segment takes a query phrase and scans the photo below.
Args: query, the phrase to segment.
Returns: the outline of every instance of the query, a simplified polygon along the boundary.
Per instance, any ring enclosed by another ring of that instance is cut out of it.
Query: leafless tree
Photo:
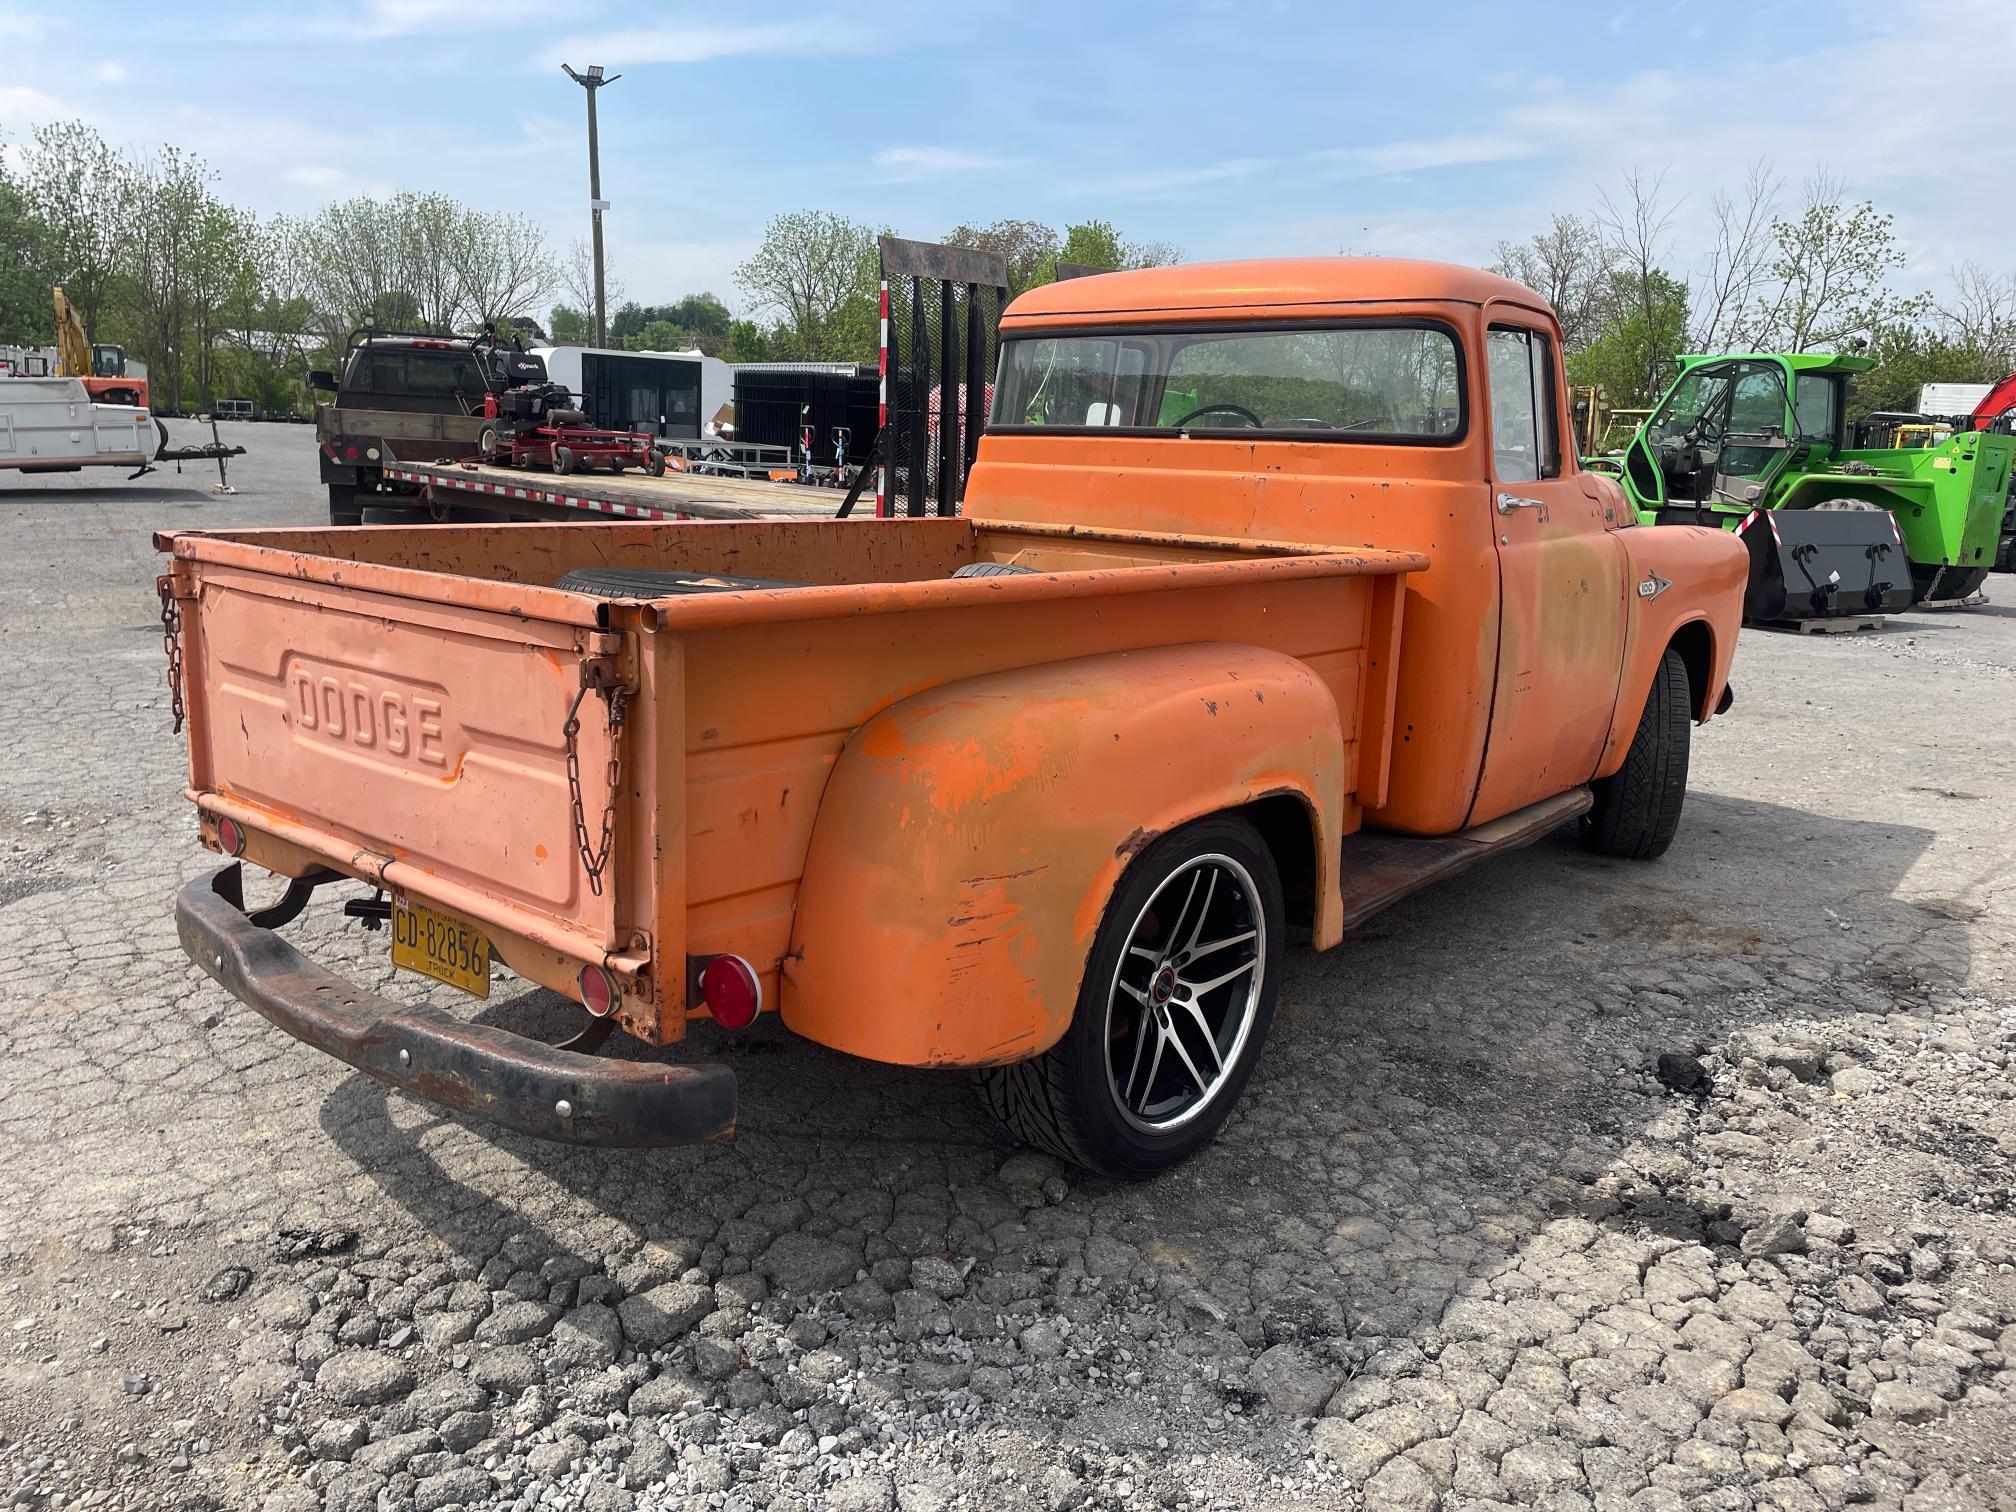
[[[559,270],[548,250],[542,230],[529,218],[518,213],[487,216],[457,239],[455,254],[464,307],[473,323],[504,321],[531,315],[548,298],[559,279]]]
[[[1712,203],[1713,244],[1697,286],[1691,343],[1697,351],[1734,350],[1745,345],[1758,298],[1769,277],[1773,251],[1772,229],[1781,182],[1766,160],[1751,165],[1741,194],[1717,192]]]
[[[1650,178],[1636,168],[1625,176],[1617,196],[1601,190],[1596,220],[1606,233],[1615,267],[1611,280],[1612,300],[1626,305],[1640,332],[1653,333],[1660,329],[1676,284],[1661,266],[1679,202],[1668,205],[1664,198],[1665,169]],[[1671,352],[1658,350],[1660,343],[1646,342],[1631,387],[1638,392],[1657,392],[1671,366]]]
[[[1612,277],[1617,265],[1617,254],[1598,225],[1570,214],[1555,214],[1548,230],[1519,243],[1499,242],[1491,270],[1525,284],[1547,297],[1561,323],[1565,350],[1571,354],[1581,350],[1600,333]]]
[[[593,257],[591,244],[584,239],[576,238],[570,244],[557,269],[557,287],[563,303],[587,316],[592,327],[595,308]],[[622,281],[608,269],[605,253],[605,296],[607,308],[612,314],[624,301],[627,290]]]
[[[1971,261],[1952,272],[1953,293],[1936,307],[1935,319],[1942,336],[1951,344],[1981,353],[1987,366],[2001,374],[2016,368],[2016,276],[1992,273]]]

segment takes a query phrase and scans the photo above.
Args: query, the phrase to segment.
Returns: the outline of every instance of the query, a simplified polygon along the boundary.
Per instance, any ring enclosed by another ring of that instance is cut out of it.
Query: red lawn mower
[[[566,388],[550,381],[541,357],[498,345],[494,340],[479,352],[486,383],[478,450],[482,460],[517,467],[546,467],[558,474],[571,474],[583,468],[600,468],[619,473],[633,466],[655,477],[666,473],[668,458],[650,436],[594,427]]]

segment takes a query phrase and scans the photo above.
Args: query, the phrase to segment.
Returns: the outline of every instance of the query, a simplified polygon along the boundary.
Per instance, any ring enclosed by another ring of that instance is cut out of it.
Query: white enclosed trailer
[[[148,466],[160,448],[161,434],[146,408],[92,402],[79,378],[0,376],[0,469],[28,471],[69,471],[88,466]]]
[[[666,439],[698,439],[714,415],[733,400],[733,377],[726,362],[694,352],[629,351],[570,345],[533,348],[533,353],[544,361],[550,381],[564,386],[579,397],[581,407],[596,426],[647,433]]]

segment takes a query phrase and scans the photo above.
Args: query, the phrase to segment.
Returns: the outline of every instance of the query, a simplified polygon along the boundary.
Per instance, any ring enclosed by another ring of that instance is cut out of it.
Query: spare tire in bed
[[[952,575],[955,579],[978,578],[1032,574],[1036,569],[1002,562],[980,561],[961,566]]]
[[[654,599],[677,595],[767,590],[808,586],[799,581],[767,579],[685,570],[614,567],[596,567],[571,570],[553,585],[560,590],[611,599]]]

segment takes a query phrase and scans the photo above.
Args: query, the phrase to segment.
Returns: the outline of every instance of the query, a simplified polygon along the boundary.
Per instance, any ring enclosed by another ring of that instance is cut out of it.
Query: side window
[[[1772,366],[1751,364],[1743,369],[1734,383],[1728,429],[1731,435],[1760,435],[1769,432],[1782,432],[1785,424],[1785,387],[1782,377]]]
[[[1491,409],[1495,475],[1502,481],[1531,481],[1560,474],[1556,396],[1554,392],[1551,347],[1546,335],[1521,328],[1493,326],[1487,333],[1487,364]]]

